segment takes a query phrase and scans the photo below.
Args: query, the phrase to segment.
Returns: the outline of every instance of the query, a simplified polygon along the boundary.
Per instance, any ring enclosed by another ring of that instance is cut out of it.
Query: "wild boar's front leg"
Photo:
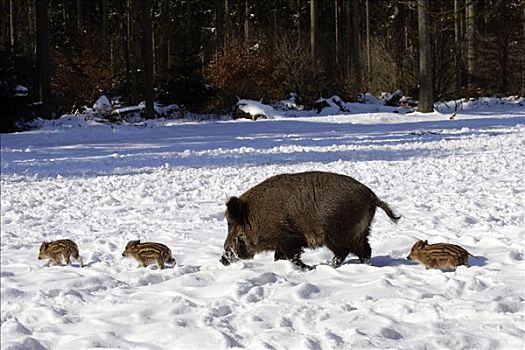
[[[286,260],[286,257],[284,253],[278,248],[275,250],[274,257],[274,261],[282,260]]]
[[[312,267],[304,263],[301,259],[301,255],[303,251],[303,247],[306,246],[306,242],[302,239],[297,237],[291,237],[287,239],[276,249],[274,257],[275,260],[285,259],[292,262],[303,270],[312,270]]]
[[[303,262],[302,261],[300,257],[302,252],[299,252],[293,256],[291,260],[292,262],[303,270],[305,271],[314,269],[312,266],[308,265]]]

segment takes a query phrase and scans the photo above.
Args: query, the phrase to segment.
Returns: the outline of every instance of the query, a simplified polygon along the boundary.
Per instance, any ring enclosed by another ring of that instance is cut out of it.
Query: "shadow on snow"
[[[147,168],[154,168],[167,165],[177,167],[247,166],[273,164],[298,164],[306,162],[326,163],[341,160],[371,161],[384,160],[400,160],[426,156],[441,157],[462,151],[441,149],[437,154],[435,149],[427,147],[427,143],[459,139],[479,135],[494,136],[504,134],[506,128],[525,124],[525,117],[516,117],[434,121],[392,124],[344,124],[289,120],[272,120],[256,122],[220,122],[193,124],[180,124],[170,127],[148,127],[118,126],[112,129],[107,126],[58,130],[39,138],[42,144],[32,144],[35,139],[26,133],[3,135],[1,173],[8,174],[53,176],[60,175],[65,176],[121,174],[142,172]],[[394,147],[407,145],[403,148]]]

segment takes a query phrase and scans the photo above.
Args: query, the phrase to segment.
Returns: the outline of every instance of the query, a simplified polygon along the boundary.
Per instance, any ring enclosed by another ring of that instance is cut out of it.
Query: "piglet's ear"
[[[424,243],[426,245],[428,245],[428,240],[425,240]]]
[[[227,210],[232,220],[236,223],[242,223],[246,222],[247,217],[247,204],[245,203],[237,197],[231,197],[226,204],[227,208]]]
[[[49,242],[43,242],[42,245],[43,248],[46,249],[48,248],[49,244]]]

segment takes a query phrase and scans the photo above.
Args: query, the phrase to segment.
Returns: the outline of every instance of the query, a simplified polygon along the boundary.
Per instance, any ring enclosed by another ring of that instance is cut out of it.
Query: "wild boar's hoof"
[[[293,263],[299,267],[304,271],[309,271],[314,269],[314,267],[313,267],[302,262],[302,261],[299,256],[295,255],[291,260]]]
[[[343,262],[342,258],[337,256],[334,256],[332,260],[330,265],[334,268],[337,268],[341,266]]]

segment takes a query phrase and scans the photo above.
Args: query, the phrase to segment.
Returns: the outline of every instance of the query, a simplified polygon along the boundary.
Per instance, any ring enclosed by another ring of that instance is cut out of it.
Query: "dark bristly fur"
[[[43,242],[40,247],[38,259],[40,260],[48,258],[50,259],[46,265],[48,267],[52,261],[59,266],[63,260],[69,265],[71,265],[71,256],[78,261],[81,267],[83,267],[83,263],[81,258],[79,254],[79,249],[75,242],[69,239],[63,239],[50,242]]]
[[[166,245],[159,243],[152,242],[148,242],[140,243],[140,240],[133,241],[129,241],[125,249],[121,256],[128,257],[132,257],[136,259],[140,264],[139,266],[145,267],[152,263],[156,263],[162,270],[164,268],[164,264],[167,263],[175,265],[176,264],[175,260],[172,255],[170,249]]]
[[[271,177],[250,189],[239,197],[232,197],[227,203],[226,217],[228,222],[228,233],[224,246],[225,251],[221,259],[222,264],[227,265],[238,259],[248,259],[263,251],[275,251],[275,260],[289,259],[302,268],[310,268],[299,259],[304,248],[314,248],[325,246],[335,253],[331,264],[336,267],[342,264],[349,253],[357,255],[361,262],[370,262],[371,250],[368,240],[370,225],[378,206],[395,222],[399,219],[387,204],[379,199],[369,188],[352,178],[344,175],[324,172],[306,172],[294,174],[283,174]]]
[[[420,240],[414,244],[409,255],[408,255],[407,259],[421,263],[428,269],[456,269],[457,266],[464,265],[468,267],[468,257],[472,255],[465,249],[457,245],[445,243],[428,244],[428,241],[424,241]]]

